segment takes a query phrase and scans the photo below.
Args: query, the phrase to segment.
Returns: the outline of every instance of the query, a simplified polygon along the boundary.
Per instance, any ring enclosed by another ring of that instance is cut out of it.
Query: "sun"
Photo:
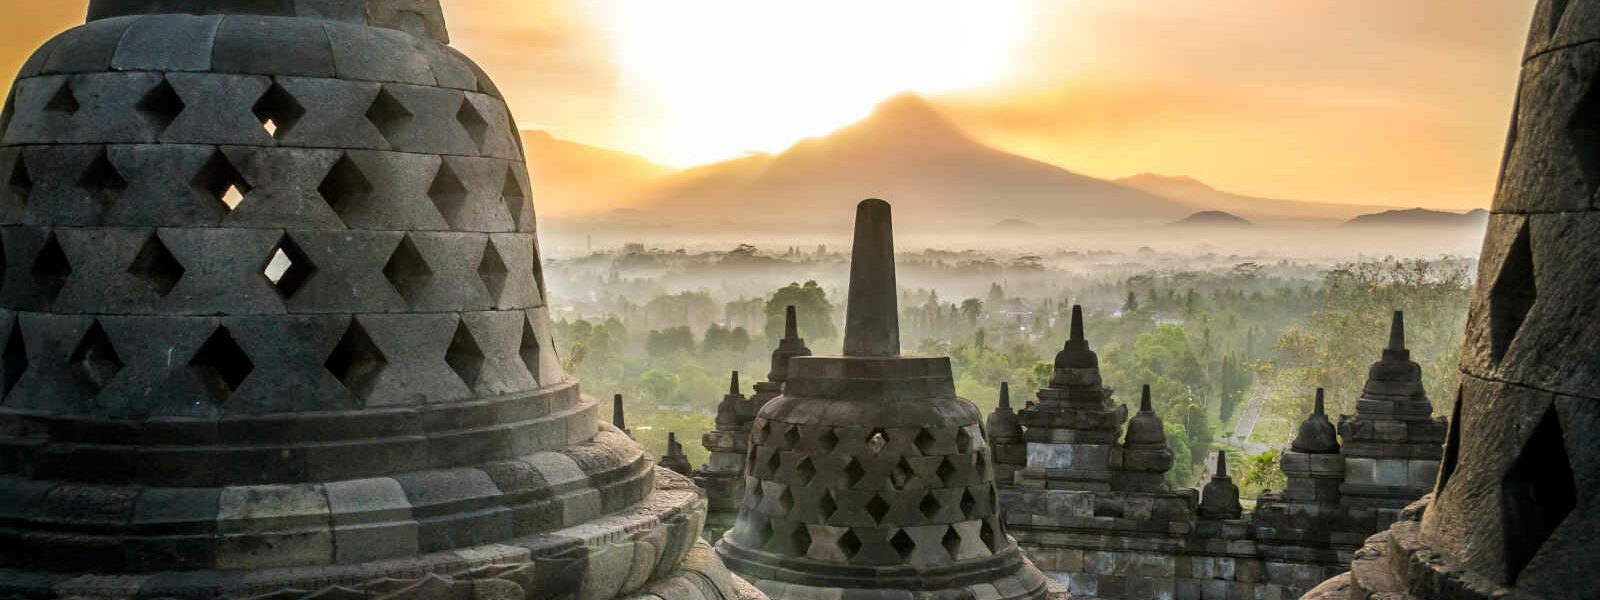
[[[627,122],[647,124],[622,133],[629,146],[662,162],[682,166],[729,158],[751,151],[778,151],[804,137],[821,134],[867,115],[876,103],[899,92],[939,93],[996,83],[1011,76],[1021,32],[1028,24],[1029,3],[1021,0],[684,0],[594,0],[591,5],[613,48],[619,75],[616,114],[628,116]]]

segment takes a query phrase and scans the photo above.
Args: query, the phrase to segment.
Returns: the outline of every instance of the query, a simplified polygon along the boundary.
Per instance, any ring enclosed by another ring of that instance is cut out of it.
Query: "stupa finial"
[[[878,199],[867,199],[858,204],[856,218],[843,354],[854,357],[891,357],[900,355],[896,281],[891,210],[889,203]]]
[[[1009,409],[1011,408],[1010,400],[1009,385],[1008,382],[1001,382],[1000,387],[998,408]]]
[[[1153,412],[1151,392],[1151,388],[1149,384],[1144,384],[1142,387],[1140,409],[1141,412]]]
[[[786,310],[785,319],[784,338],[789,339],[795,339],[799,338],[798,331],[796,307],[793,305],[787,305]]]
[[[1404,311],[1394,311],[1392,319],[1389,340],[1387,349],[1397,351],[1402,350],[1406,350],[1406,344],[1404,318]]]

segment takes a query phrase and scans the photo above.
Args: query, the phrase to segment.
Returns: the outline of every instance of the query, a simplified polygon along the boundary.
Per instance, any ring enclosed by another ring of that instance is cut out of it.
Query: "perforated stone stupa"
[[[1600,177],[1600,0],[1539,0],[1534,11],[1511,128],[1460,355],[1460,381],[1431,499],[1406,508],[1401,521],[1367,541],[1347,574],[1321,586],[1308,597],[1319,599],[1364,599],[1595,598],[1600,590],[1600,554],[1593,551],[1600,527],[1600,396],[1595,392],[1600,363],[1600,273],[1594,266],[1600,257],[1600,214],[1595,207]]]
[[[673,599],[732,595],[733,583],[698,539],[706,501],[687,479],[657,468],[631,439],[597,420],[596,406],[560,368],[549,335],[528,177],[514,125],[499,91],[477,66],[450,46],[438,0],[92,0],[87,23],[46,42],[23,66],[0,119],[0,227],[5,268],[0,317],[0,597],[237,597],[606,598],[646,592]]]
[[[977,408],[955,395],[948,359],[900,356],[890,205],[880,200],[867,200],[858,205],[843,356],[792,358],[783,394],[764,405],[755,419],[748,452],[746,489],[735,527],[716,547],[727,564],[773,598],[1042,598],[1051,588],[1006,534],[999,514],[991,451]]]

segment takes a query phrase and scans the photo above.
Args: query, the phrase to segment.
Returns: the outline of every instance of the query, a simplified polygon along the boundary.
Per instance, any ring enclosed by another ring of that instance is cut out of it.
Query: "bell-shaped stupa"
[[[610,597],[633,594],[675,574],[694,549],[706,502],[687,479],[656,468],[633,440],[599,421],[595,405],[561,369],[550,337],[527,170],[507,103],[482,70],[450,46],[439,0],[91,0],[86,23],[48,41],[23,66],[0,117],[0,215],[5,273],[0,299],[0,596],[41,597],[480,597]],[[732,590],[725,574],[705,580],[708,595]],[[715,571],[717,561],[704,549],[689,563]]]
[[[755,420],[749,448],[745,496],[734,528],[716,547],[726,563],[772,597],[918,597],[1039,598],[1048,594],[1047,579],[1031,565],[1004,531],[998,508],[991,452],[978,409],[955,394],[948,358],[900,356],[890,205],[880,200],[866,200],[858,206],[843,356],[792,358],[783,394],[763,406]]]

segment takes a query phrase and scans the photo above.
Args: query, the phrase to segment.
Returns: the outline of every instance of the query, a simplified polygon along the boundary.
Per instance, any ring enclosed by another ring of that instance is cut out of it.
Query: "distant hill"
[[[535,192],[536,208],[540,217],[564,217],[598,214],[632,205],[630,198],[642,190],[676,171],[628,153],[586,145],[557,138],[544,131],[523,131],[521,135]]]
[[[1382,206],[1311,202],[1246,196],[1218,190],[1205,183],[1190,177],[1146,173],[1114,180],[1120,184],[1185,202],[1209,210],[1225,211],[1241,218],[1264,220],[1346,220],[1361,215],[1391,208]]]
[[[1025,220],[1012,218],[1014,219],[1003,219],[991,225],[991,229],[1000,230],[1023,231],[1031,231],[1039,229],[1039,225]]]
[[[779,154],[755,155],[687,170],[672,177],[641,197],[640,209],[669,219],[714,222],[734,216],[744,223],[837,227],[850,221],[853,205],[863,198],[880,197],[895,203],[897,223],[939,222],[963,226],[975,222],[993,222],[996,217],[1024,218],[1033,223],[1081,223],[1086,220],[1172,220],[1195,211],[1188,203],[1079,174],[985,146],[959,130],[922,97],[906,93],[882,102],[869,117],[822,137],[803,140]]]
[[[1230,228],[1246,228],[1255,227],[1252,222],[1224,211],[1214,210],[1198,212],[1172,224],[1176,227],[1207,227]]]
[[[1435,228],[1466,227],[1481,228],[1486,226],[1489,215],[1488,211],[1479,209],[1463,213],[1458,213],[1418,208],[1385,211],[1379,213],[1362,215],[1348,221],[1345,225],[1353,227],[1430,227]]]

